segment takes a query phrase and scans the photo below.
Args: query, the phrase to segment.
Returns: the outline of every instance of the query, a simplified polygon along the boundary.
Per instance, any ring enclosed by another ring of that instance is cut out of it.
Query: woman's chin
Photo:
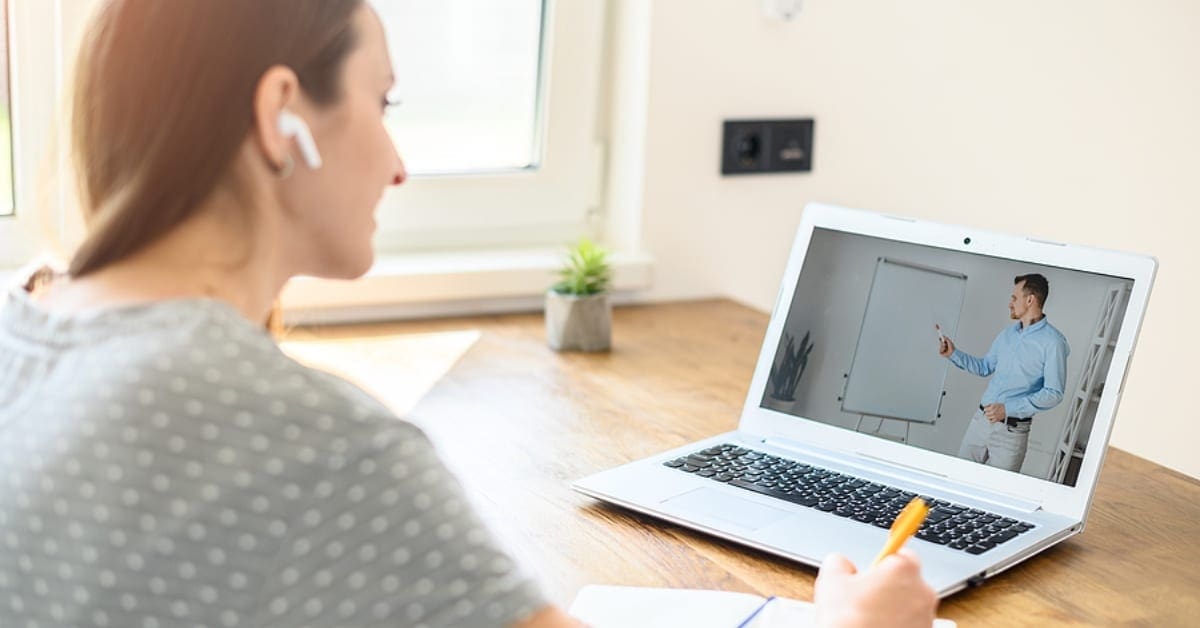
[[[340,260],[335,264],[331,264],[312,275],[325,279],[342,280],[354,280],[362,277],[370,270],[374,262],[374,250],[368,247],[367,252],[358,254],[352,257],[347,257]]]
[[[350,280],[357,279],[365,275],[372,268],[374,261],[374,255],[372,250],[366,255],[351,266],[350,271],[344,278]]]

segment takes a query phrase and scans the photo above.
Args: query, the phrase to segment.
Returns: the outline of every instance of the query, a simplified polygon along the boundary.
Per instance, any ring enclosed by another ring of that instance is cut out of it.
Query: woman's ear
[[[268,69],[260,78],[255,91],[253,105],[255,142],[269,166],[275,170],[282,169],[289,151],[289,139],[280,131],[279,124],[280,114],[291,104],[299,98],[300,90],[298,78],[293,70],[287,66],[277,65]]]

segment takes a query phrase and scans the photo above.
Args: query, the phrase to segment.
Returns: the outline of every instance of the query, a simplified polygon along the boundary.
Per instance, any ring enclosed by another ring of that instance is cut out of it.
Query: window
[[[405,186],[386,192],[379,209],[376,247],[381,256],[418,251],[450,251],[561,245],[590,232],[600,216],[605,156],[601,86],[609,1],[602,0],[370,0],[385,24],[397,75],[395,96],[403,102],[386,121],[413,175]],[[82,239],[82,222],[68,206],[69,184],[54,175],[65,171],[67,134],[60,118],[76,43],[96,5],[96,0],[0,0],[9,6],[13,139],[9,173],[17,211],[0,219],[0,268],[17,266],[46,247],[48,236],[70,245]]]
[[[63,137],[56,125],[60,115],[58,92],[62,79],[64,52],[61,42],[75,32],[77,22],[64,19],[69,8],[83,17],[86,0],[59,0],[52,2],[21,0],[2,0],[4,20],[4,55],[0,85],[4,118],[0,133],[0,269],[18,267],[53,245],[76,220],[60,210],[63,205],[59,190],[69,186],[57,177],[66,154],[52,148],[55,137]]]
[[[13,183],[12,121],[9,79],[8,2],[3,2],[0,8],[0,216],[11,216],[14,212],[15,201]]]
[[[599,0],[378,0],[373,3],[385,26],[397,79],[395,95],[402,103],[389,114],[388,124],[400,152],[413,175],[408,184],[386,194],[380,208],[376,246],[383,254],[418,250],[560,245],[587,233],[599,210],[605,148],[599,136],[600,92],[607,3]]]
[[[388,115],[388,124],[398,146],[403,147],[406,164],[412,175],[491,172],[536,167],[541,155],[537,133],[543,12],[542,0],[442,0],[434,1],[388,1],[375,4],[387,29],[397,81],[396,95],[403,104]]]

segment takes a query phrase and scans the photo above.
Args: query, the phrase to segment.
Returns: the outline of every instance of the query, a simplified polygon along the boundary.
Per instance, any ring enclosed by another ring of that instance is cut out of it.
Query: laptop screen
[[[1074,487],[1086,449],[1133,280],[819,228],[813,232],[760,406],[769,409]]]

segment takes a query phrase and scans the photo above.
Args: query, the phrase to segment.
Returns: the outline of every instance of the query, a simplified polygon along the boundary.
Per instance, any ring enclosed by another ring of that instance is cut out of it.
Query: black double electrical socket
[[[796,119],[727,120],[723,124],[722,158],[721,173],[727,175],[786,172],[807,172],[812,170],[812,150],[814,130],[814,120],[809,119]]]

